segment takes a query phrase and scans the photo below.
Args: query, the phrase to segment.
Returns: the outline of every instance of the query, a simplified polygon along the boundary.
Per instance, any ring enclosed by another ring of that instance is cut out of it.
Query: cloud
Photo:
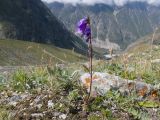
[[[147,2],[149,4],[156,5],[160,5],[160,0],[41,0],[49,3],[53,2],[58,1],[56,2],[69,3],[74,4],[74,5],[78,3],[79,4],[85,4],[92,5],[98,3],[102,3],[110,5],[115,4],[119,6],[122,6],[128,2],[133,2],[137,1],[142,2]]]

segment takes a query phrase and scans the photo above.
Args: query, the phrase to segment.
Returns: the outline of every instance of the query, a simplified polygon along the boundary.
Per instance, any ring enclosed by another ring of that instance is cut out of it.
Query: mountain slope
[[[160,46],[160,29],[157,29],[154,33],[150,34],[147,35],[139,39],[135,42],[128,46],[126,50],[124,51],[128,52],[126,51],[131,52],[136,52],[140,51],[143,52],[141,51],[146,50],[150,51],[150,48],[151,50],[153,46]],[[158,56],[160,57],[160,52],[159,54]],[[158,50],[159,53],[160,51],[159,52]]]
[[[70,50],[68,50],[56,47],[57,46],[42,44],[25,41],[15,40],[0,40],[0,66],[6,66],[11,65],[15,66],[34,65],[38,65],[51,64],[71,62],[76,62],[80,60],[82,61],[86,59],[85,57]]]
[[[75,36],[67,30],[63,24],[56,19],[56,18],[44,4],[41,0],[0,0],[0,38],[3,39],[9,39],[7,38],[14,39],[25,40],[30,41],[44,43],[50,43],[63,48],[68,48],[72,49],[73,48],[77,48],[78,50],[85,49],[86,46]]]
[[[87,5],[77,4],[79,5],[74,6],[70,4],[66,4],[55,2],[48,4],[48,6],[51,10],[67,27],[70,31],[74,31],[75,27],[74,26],[79,19],[87,15],[91,16],[93,32],[93,37],[95,46],[104,48],[108,48],[112,47],[118,49],[119,47],[123,49],[124,49],[130,44],[136,41],[137,39],[142,37],[150,33],[152,33],[155,28],[156,27],[160,26],[160,21],[159,23],[160,15],[160,8],[155,6],[149,5],[147,3],[139,2],[132,2],[125,5],[121,7],[115,6],[111,6],[103,4]]]
[[[134,67],[136,71],[139,71],[139,73],[147,75],[143,77],[148,81],[153,82],[157,81],[157,83],[159,83],[160,71],[160,29],[154,33],[141,38],[136,42],[132,44],[125,50],[124,55],[125,56],[120,56],[118,60],[116,61],[119,62],[124,63],[124,59],[127,59],[129,64]],[[152,77],[149,77],[150,76]]]

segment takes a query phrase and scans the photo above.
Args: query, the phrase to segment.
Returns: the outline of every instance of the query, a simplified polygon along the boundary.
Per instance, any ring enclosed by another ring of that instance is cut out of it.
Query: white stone
[[[58,117],[61,119],[66,119],[67,117],[67,115],[66,114],[62,114]]]
[[[33,101],[31,104],[30,102],[30,106],[33,106],[34,105]]]
[[[39,104],[35,106],[39,109],[41,109],[42,105],[43,104]]]
[[[14,101],[12,102],[7,103],[12,106],[16,106],[17,104],[18,103]]]
[[[54,104],[51,99],[50,101],[49,99],[48,104],[48,108],[53,108],[54,106]]]
[[[154,60],[150,61],[153,63],[160,63],[160,59],[156,59]]]

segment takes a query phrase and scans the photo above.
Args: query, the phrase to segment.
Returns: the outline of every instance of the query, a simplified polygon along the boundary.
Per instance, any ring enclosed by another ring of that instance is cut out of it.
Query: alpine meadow
[[[0,0],[0,120],[160,120],[160,0]]]

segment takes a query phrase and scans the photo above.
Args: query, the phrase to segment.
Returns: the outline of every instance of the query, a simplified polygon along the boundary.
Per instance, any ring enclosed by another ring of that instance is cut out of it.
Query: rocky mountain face
[[[78,4],[75,6],[70,4],[66,4],[55,2],[48,4],[49,9],[63,22],[70,31],[74,31],[75,29],[75,25],[77,21],[85,16],[89,15],[91,18],[92,27],[93,33],[92,32],[95,47],[107,48],[124,49],[130,44],[134,42],[141,37],[153,32],[155,28],[160,26],[160,7],[150,5],[146,3],[140,2],[135,2],[129,3],[121,7],[115,6],[111,6],[103,4],[87,5]]]
[[[73,49],[71,48],[83,49],[85,46],[79,38],[78,38],[66,29],[62,22],[59,22],[58,20],[50,11],[44,4],[41,0],[0,0],[0,39],[16,39],[30,41],[44,43],[49,43],[64,48],[68,48]]]

